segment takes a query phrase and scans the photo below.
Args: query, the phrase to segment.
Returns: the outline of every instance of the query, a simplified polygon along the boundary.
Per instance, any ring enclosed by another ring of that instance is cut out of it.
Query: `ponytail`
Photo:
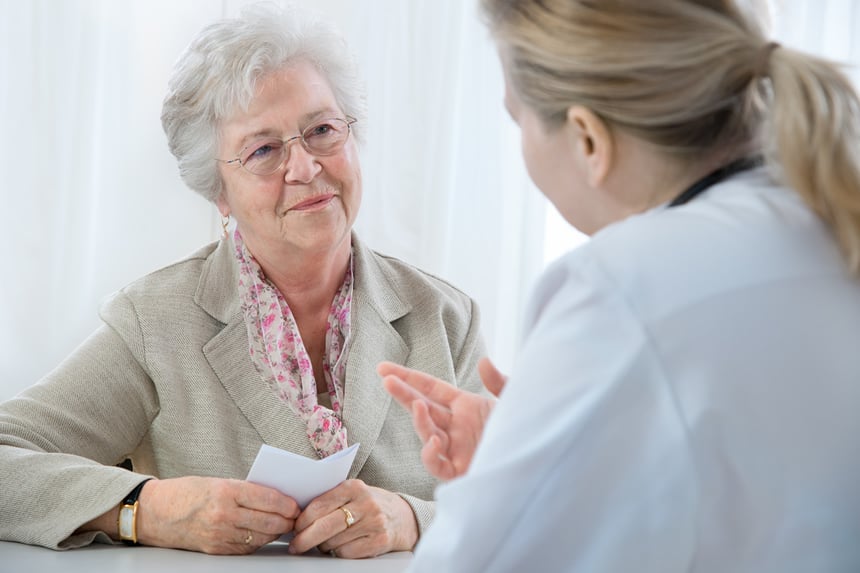
[[[766,151],[779,167],[786,184],[796,190],[806,202],[831,228],[853,274],[860,274],[860,100],[850,81],[830,62],[785,48],[779,48],[772,51],[768,68],[772,91],[772,103],[768,129],[764,135]]]

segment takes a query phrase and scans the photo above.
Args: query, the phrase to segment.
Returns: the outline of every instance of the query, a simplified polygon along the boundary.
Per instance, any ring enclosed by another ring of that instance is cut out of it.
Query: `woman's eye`
[[[308,130],[306,137],[322,136],[329,135],[333,128],[329,123],[325,123],[314,126]]]
[[[252,146],[248,151],[245,161],[258,161],[266,158],[277,152],[277,145],[273,143],[265,143],[258,146]]]
[[[251,157],[263,157],[272,151],[272,146],[267,144],[260,147],[256,149],[252,152]]]

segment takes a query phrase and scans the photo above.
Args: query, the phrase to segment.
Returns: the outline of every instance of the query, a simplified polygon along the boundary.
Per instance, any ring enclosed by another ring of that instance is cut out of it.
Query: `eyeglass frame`
[[[260,177],[266,177],[274,174],[282,169],[290,157],[289,150],[290,144],[298,138],[303,149],[310,154],[319,157],[324,157],[333,155],[342,150],[348,140],[351,133],[351,126],[359,120],[349,115],[345,115],[345,117],[333,117],[314,121],[299,134],[282,140],[284,152],[284,156],[280,163],[272,171],[262,174],[256,173],[245,166],[245,162],[242,161],[242,153],[255,142],[253,141],[244,146],[237,154],[235,158],[228,160],[215,158],[215,161],[227,164],[232,164],[237,163],[247,172]],[[304,136],[305,132],[316,127],[322,123],[332,120],[336,120],[345,123],[347,127],[347,134],[340,145],[331,151],[326,153],[319,153],[310,149]],[[277,139],[275,136],[270,139]]]

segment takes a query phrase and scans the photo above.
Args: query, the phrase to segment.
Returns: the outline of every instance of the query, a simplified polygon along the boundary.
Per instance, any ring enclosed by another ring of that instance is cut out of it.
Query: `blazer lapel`
[[[376,372],[376,365],[383,359],[404,364],[410,348],[391,323],[409,312],[410,306],[400,298],[374,253],[365,247],[353,233],[354,270],[356,278],[353,295],[352,318],[348,360],[346,374],[343,418],[347,427],[348,443],[361,443],[349,475],[354,478],[360,471],[375,445],[391,405],[391,397],[384,389]]]
[[[306,426],[261,378],[250,360],[247,333],[236,289],[238,275],[232,252],[233,244],[231,239],[221,241],[215,251],[207,260],[203,270],[195,297],[196,302],[213,317],[225,324],[224,328],[204,346],[203,352],[214,372],[232,399],[258,433],[264,443],[312,458],[317,457],[306,435]]]
[[[375,445],[391,404],[391,398],[384,389],[376,372],[376,365],[384,360],[405,364],[410,348],[391,323],[409,312],[411,307],[401,299],[375,254],[364,246],[353,233],[354,270],[356,279],[354,284],[351,331],[344,394],[344,417],[349,443],[361,443],[348,477],[354,477],[359,473]],[[223,386],[265,443],[312,458],[316,455],[306,434],[306,426],[259,376],[248,355],[248,339],[236,288],[238,276],[232,251],[233,243],[231,239],[222,240],[205,264],[194,300],[210,314],[226,326],[203,347],[204,355]]]

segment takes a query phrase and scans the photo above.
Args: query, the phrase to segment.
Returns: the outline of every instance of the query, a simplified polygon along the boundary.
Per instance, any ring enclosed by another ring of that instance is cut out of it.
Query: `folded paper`
[[[260,449],[246,479],[247,481],[276,489],[293,498],[302,509],[315,498],[343,482],[347,477],[359,446],[360,445],[356,443],[349,447],[323,459],[312,459],[264,444]]]

